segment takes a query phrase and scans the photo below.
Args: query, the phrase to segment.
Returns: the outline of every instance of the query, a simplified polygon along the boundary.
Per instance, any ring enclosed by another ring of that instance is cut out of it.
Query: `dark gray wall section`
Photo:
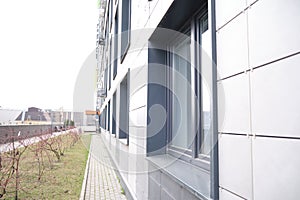
[[[128,95],[128,89],[127,84],[128,86],[127,79],[126,77],[121,83],[120,86],[120,110],[119,115],[120,113],[119,126],[119,138],[127,138],[128,136],[128,132],[129,126],[128,128],[129,118],[129,114]]]
[[[116,116],[116,91],[113,96],[113,106],[112,115],[113,113],[112,120],[112,134],[116,134],[116,119],[117,121]]]
[[[201,7],[205,6],[207,2],[207,0],[177,0],[175,1],[174,1],[158,26],[159,27],[175,30],[179,30],[189,19],[190,21],[191,15],[198,13],[197,12]]]
[[[149,43],[148,58],[148,84],[147,107],[147,125],[148,123],[147,130],[147,145],[146,147],[147,155],[154,155],[161,154],[166,152],[167,136],[167,128],[165,122],[160,131],[156,128],[161,126],[156,123],[164,123],[160,121],[155,121],[155,119],[160,119],[161,115],[161,112],[159,112],[155,109],[150,109],[154,106],[161,105],[166,111],[166,104],[167,90],[165,86],[166,78],[166,71],[165,66],[166,52],[162,50],[155,48],[155,43]],[[151,110],[151,116],[149,115]]]

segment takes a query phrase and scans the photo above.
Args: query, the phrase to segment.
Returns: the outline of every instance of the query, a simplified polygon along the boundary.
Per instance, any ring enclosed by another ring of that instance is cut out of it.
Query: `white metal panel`
[[[219,78],[224,78],[237,73],[245,71],[248,67],[248,56],[247,33],[247,18],[245,13],[243,13],[230,23],[223,28],[217,32],[217,54],[218,72]]]
[[[174,0],[159,0],[159,2],[154,6],[156,7],[150,8],[150,13],[151,11],[146,27],[149,28],[156,28],[159,23],[162,19],[169,8],[172,4]],[[150,5],[152,5],[151,2]]]
[[[147,84],[148,80],[148,70],[147,66],[142,66],[144,67],[139,67],[132,69],[130,69],[130,85],[129,87],[130,91],[130,95],[133,95],[136,91],[142,87]]]
[[[219,132],[232,133],[243,133],[245,134],[250,133],[250,104],[249,99],[250,101],[249,92],[249,74],[240,74],[242,75],[235,76],[231,78],[223,80],[218,83],[218,101],[219,107],[218,105],[219,128]]]
[[[300,88],[300,81],[299,77],[300,71],[300,55],[297,55],[261,68],[254,70],[251,76],[252,80],[252,86],[253,90],[252,95],[252,131],[257,134],[279,136],[300,137]]]
[[[146,148],[147,135],[146,128],[144,127],[130,127],[130,131],[129,136],[130,136],[129,141],[129,146],[132,145],[136,146],[135,148],[136,152],[134,153],[139,153],[143,152],[144,155]]]
[[[253,164],[254,186],[254,200],[264,200],[268,199],[277,200],[294,200],[299,199],[300,193],[299,187],[300,185],[300,178],[299,174],[300,164],[300,159],[299,155],[300,149],[300,141],[291,139],[271,138],[263,138],[257,137],[253,141]]]
[[[238,14],[246,8],[246,0],[216,0],[216,20],[217,28],[218,28],[222,26],[229,21]]]
[[[137,167],[137,171],[134,171],[137,173],[136,180],[136,186],[137,196],[136,194],[137,199],[148,199],[148,187],[149,180],[148,182],[149,177],[148,172],[148,163],[145,158],[145,156],[141,156],[139,153],[138,158],[136,163]]]
[[[220,187],[224,188],[247,199],[251,199],[252,195],[252,183],[251,150],[251,141],[250,137],[244,136],[230,135],[222,134],[219,138],[219,181]]]
[[[222,200],[243,200],[243,199],[223,189],[220,189],[219,192],[219,199]]]
[[[147,125],[147,113],[146,106],[145,106],[129,112],[129,126],[146,127]]]
[[[131,94],[130,103],[130,110],[132,110],[146,105],[147,103],[147,87],[146,85],[141,88],[135,91]]]
[[[299,10],[300,6],[300,0],[260,0],[252,6],[248,13],[249,19],[249,37],[250,59],[250,66],[257,66],[288,55],[300,51],[300,28],[299,24],[300,18],[300,14]]]
[[[132,5],[131,20],[132,25],[132,30],[141,29],[139,28],[144,28],[145,25],[148,19],[149,15],[149,5],[148,1],[140,0],[133,0],[135,1],[131,1]],[[156,0],[152,2],[155,3],[157,3],[158,0]]]
[[[247,0],[247,5],[249,6],[255,2],[260,1],[258,0]]]

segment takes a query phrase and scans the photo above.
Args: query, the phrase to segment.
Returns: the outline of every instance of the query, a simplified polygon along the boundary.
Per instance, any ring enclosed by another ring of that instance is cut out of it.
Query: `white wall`
[[[298,155],[300,138],[300,92],[300,80],[297,76],[300,72],[300,54],[296,55],[300,50],[300,26],[296,25],[300,18],[300,1],[294,0],[281,1],[277,0],[243,0],[216,0],[217,38],[217,46],[219,79],[218,83],[219,97],[219,152],[220,196],[221,200],[246,198],[258,200],[273,199],[299,199],[300,191],[296,189],[300,184],[300,179],[297,175],[300,167],[300,159]]]

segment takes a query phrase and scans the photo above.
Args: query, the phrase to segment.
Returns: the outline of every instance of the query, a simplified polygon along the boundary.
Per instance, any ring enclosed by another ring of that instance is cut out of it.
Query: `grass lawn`
[[[91,136],[89,135],[82,135],[80,140],[72,147],[66,150],[60,161],[56,161],[54,154],[52,160],[53,160],[52,165],[45,157],[45,168],[44,173],[40,180],[38,180],[38,164],[33,152],[27,149],[20,164],[20,184],[19,199],[75,199],[79,199],[83,180],[90,142]],[[6,199],[14,199],[14,194],[13,181],[4,197]]]

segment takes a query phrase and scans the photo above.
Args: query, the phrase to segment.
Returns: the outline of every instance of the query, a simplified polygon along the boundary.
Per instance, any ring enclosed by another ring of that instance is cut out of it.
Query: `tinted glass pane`
[[[201,83],[202,99],[201,97],[202,103],[202,117],[201,136],[200,153],[202,154],[209,155],[211,147],[211,78],[212,74],[211,53],[211,34],[208,25],[208,19],[206,14],[199,22],[200,29],[201,47],[201,77],[202,75]]]
[[[190,101],[191,92],[190,83],[191,79],[190,56],[190,46],[191,42],[189,37],[174,45],[173,51],[172,68],[173,66],[172,77],[172,89],[173,93],[172,102],[172,145],[182,148],[187,149],[191,148],[191,145],[193,140],[192,135],[190,132],[190,114],[191,116],[190,107]]]

